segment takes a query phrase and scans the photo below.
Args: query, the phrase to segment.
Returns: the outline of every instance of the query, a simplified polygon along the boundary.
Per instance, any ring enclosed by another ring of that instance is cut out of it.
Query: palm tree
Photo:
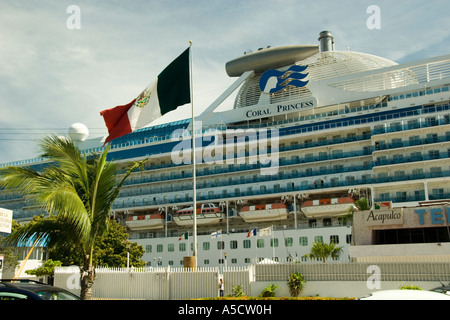
[[[108,220],[113,202],[117,197],[124,182],[134,169],[141,168],[145,160],[132,164],[120,180],[117,179],[117,164],[106,159],[109,145],[100,155],[83,156],[72,140],[51,136],[41,140],[40,146],[44,157],[48,157],[48,164],[39,172],[29,167],[7,167],[0,169],[0,186],[20,190],[26,198],[41,206],[51,215],[55,215],[57,219],[41,219],[32,224],[28,224],[17,232],[11,234],[8,238],[9,243],[41,239],[45,241],[48,248],[57,245],[61,247],[78,247],[83,257],[83,264],[80,268],[81,278],[81,299],[92,299],[92,287],[94,280],[93,256],[96,236],[104,233],[108,227]]]
[[[337,247],[335,243],[333,242],[329,243],[329,244],[322,242],[315,241],[312,246],[309,256],[311,258],[321,259],[325,264],[327,258],[330,257],[334,259],[338,258],[343,250],[342,251],[342,247]]]

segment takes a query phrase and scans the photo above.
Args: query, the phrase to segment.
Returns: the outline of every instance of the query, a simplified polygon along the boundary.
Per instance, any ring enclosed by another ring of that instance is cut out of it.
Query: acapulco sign
[[[380,225],[394,225],[403,224],[403,212],[402,208],[397,208],[389,210],[371,210],[364,213],[365,215],[364,217],[365,225],[371,226]]]

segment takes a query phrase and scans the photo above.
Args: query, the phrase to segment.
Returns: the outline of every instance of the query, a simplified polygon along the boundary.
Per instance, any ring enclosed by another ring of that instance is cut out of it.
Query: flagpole
[[[189,58],[190,64],[189,62],[190,68],[190,82],[191,104],[191,114],[192,118],[191,122],[192,126],[192,152],[193,174],[193,255],[195,266],[197,266],[197,215],[196,186],[196,167],[195,144],[195,128],[194,107],[193,84],[192,78],[193,80],[192,71],[192,41],[189,41],[190,45]]]

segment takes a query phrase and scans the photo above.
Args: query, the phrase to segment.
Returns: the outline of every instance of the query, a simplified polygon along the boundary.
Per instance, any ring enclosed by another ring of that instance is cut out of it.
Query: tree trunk
[[[92,294],[92,288],[94,281],[95,272],[94,268],[90,263],[89,255],[85,255],[83,267],[81,269],[81,299],[86,300],[91,300],[93,299]]]

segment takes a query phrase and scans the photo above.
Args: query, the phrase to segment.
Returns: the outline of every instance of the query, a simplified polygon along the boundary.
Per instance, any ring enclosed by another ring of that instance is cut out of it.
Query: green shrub
[[[404,290],[421,290],[423,289],[418,286],[412,285],[401,285],[399,288],[399,289]]]
[[[260,297],[274,297],[276,296],[275,291],[279,287],[274,284],[272,284],[263,289],[263,290],[259,296]]]
[[[245,295],[245,293],[244,293],[241,285],[235,285],[237,286],[233,286],[232,291],[232,292],[231,296],[234,297],[241,297]]]
[[[298,297],[301,291],[304,287],[305,280],[304,279],[301,273],[292,273],[289,277],[288,281],[288,285],[290,293],[292,297]]]

